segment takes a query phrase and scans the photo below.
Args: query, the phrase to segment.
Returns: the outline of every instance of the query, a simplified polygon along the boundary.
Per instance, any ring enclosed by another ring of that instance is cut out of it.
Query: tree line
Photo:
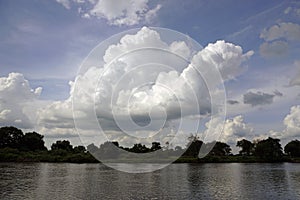
[[[0,128],[0,161],[5,162],[12,161],[23,162],[27,161],[46,162],[73,162],[77,163],[90,162],[98,162],[94,157],[87,152],[85,146],[77,146],[73,147],[68,140],[62,140],[57,141],[51,145],[51,149],[49,150],[45,147],[44,136],[36,132],[29,132],[24,134],[20,129],[10,126],[12,127],[4,127]]]
[[[131,147],[121,147],[117,141],[105,142],[98,147],[93,144],[88,145],[87,148],[83,146],[75,146],[74,148],[68,140],[59,140],[52,144],[50,151],[45,147],[44,136],[36,132],[29,132],[24,134],[21,130],[15,127],[2,127],[0,130],[0,161],[34,161],[57,162],[98,162],[90,153],[94,154],[105,155],[112,159],[118,157],[119,153],[112,148],[113,146],[128,152],[137,153],[147,153],[160,151],[169,156],[181,155],[177,162],[216,162],[220,161],[229,162],[263,162],[265,161],[270,162],[291,161],[292,158],[300,158],[300,140],[291,140],[283,149],[279,139],[269,137],[266,139],[254,141],[252,142],[246,139],[238,140],[236,146],[240,148],[238,155],[233,155],[230,145],[223,142],[218,141],[210,143],[205,143],[199,139],[196,135],[192,135],[188,138],[188,142],[185,148],[178,146],[172,149],[167,141],[163,146],[158,142],[153,142],[150,147],[139,143],[135,144]],[[210,153],[204,158],[199,160],[198,155],[201,148],[208,148]]]

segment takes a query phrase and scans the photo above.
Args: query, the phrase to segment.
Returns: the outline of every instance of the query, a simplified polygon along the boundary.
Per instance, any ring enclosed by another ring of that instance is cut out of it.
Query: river
[[[287,163],[263,164],[228,163],[224,164],[172,164],[165,168],[151,173],[131,174],[118,171],[107,167],[101,164],[79,164],[57,163],[0,163],[0,199],[112,199],[257,199],[300,199],[300,164]],[[142,167],[135,164],[128,164],[128,167]],[[151,164],[144,164],[143,167],[151,167]]]

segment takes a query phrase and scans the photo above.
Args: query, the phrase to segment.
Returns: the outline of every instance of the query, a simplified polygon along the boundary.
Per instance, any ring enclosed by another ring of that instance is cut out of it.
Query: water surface
[[[131,174],[117,171],[100,164],[71,164],[49,163],[0,163],[0,199],[300,199],[300,164],[287,163],[275,164],[244,164],[240,163],[222,164],[173,164],[163,169],[151,173]],[[152,168],[151,164],[145,164],[141,166],[128,164],[128,167],[147,167]]]

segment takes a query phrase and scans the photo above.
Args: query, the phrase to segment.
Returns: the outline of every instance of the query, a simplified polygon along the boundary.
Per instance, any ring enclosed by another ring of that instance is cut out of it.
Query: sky
[[[41,1],[37,0],[19,1],[0,1],[0,126],[15,126],[25,131],[36,131],[45,136],[46,145],[50,147],[51,143],[57,140],[68,139],[75,145],[92,143],[99,144],[106,140],[117,140],[126,147],[138,142],[149,144],[155,140],[184,146],[190,133],[197,134],[205,141],[214,139],[226,142],[234,146],[237,140],[244,138],[250,140],[263,139],[269,136],[279,138],[283,144],[293,139],[300,139],[300,3],[296,1],[241,1],[226,0],[222,1],[136,0],[123,1],[109,0],[55,0]],[[215,113],[213,108],[222,110]],[[146,48],[155,48],[156,52]],[[200,77],[197,70],[203,73]]]

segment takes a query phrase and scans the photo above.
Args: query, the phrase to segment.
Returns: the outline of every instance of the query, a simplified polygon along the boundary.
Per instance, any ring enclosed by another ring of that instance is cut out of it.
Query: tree
[[[181,146],[176,146],[175,149],[175,151],[182,152],[183,150]]]
[[[35,151],[42,150],[40,151],[47,150],[47,149],[44,145],[43,136],[35,132],[29,132],[24,135],[21,140],[21,149],[31,151]]]
[[[170,149],[172,145],[169,141],[166,141],[165,143],[165,147],[164,145],[163,148],[165,151],[171,150]]]
[[[111,143],[117,147],[119,147],[119,143],[116,141],[112,141]]]
[[[24,135],[22,131],[22,130],[19,129],[11,126],[12,127],[4,127],[0,128],[0,148],[10,147],[11,148],[20,149],[20,144],[22,139]]]
[[[150,151],[150,149],[146,147],[147,146],[140,144],[142,143],[137,143],[139,144],[134,144],[134,145],[130,150],[131,152],[138,153],[146,153]]]
[[[218,156],[226,156],[231,154],[231,149],[229,145],[225,143],[221,142],[216,142],[209,154],[211,155]]]
[[[300,141],[296,140],[292,140],[294,141],[290,141],[284,148],[285,153],[293,157],[300,157]]]
[[[103,159],[113,159],[118,157],[120,153],[120,149],[117,147],[119,147],[119,143],[117,142],[106,141],[105,143],[101,144],[98,153],[97,151],[97,156],[101,157]]]
[[[270,137],[268,139],[262,140],[257,143],[255,147],[254,155],[255,155],[267,161],[278,161],[282,159],[283,154],[281,145],[279,139],[275,139]]]
[[[93,154],[94,153],[95,153],[99,150],[97,146],[94,145],[94,143],[90,144],[87,146],[87,151]]]
[[[241,151],[240,149],[239,154],[243,155],[247,155],[248,156],[252,154],[254,149],[254,144],[251,142],[247,140],[243,139],[239,141],[237,141],[237,145],[236,146],[241,148]]]
[[[203,145],[203,143],[199,138],[197,135],[192,135],[188,137],[189,143],[187,144],[187,148],[183,155],[184,156],[192,157],[197,158],[202,145]]]
[[[76,153],[85,153],[86,152],[86,148],[83,146],[78,146],[74,147],[73,151]]]
[[[172,155],[177,156],[183,156],[183,153],[186,151],[180,146],[175,146],[174,150],[173,151]]]
[[[61,141],[57,141],[51,145],[51,150],[64,150],[70,152],[74,149],[73,148],[69,141],[65,140]]]
[[[156,151],[162,149],[162,148],[159,142],[152,142],[152,145],[150,150],[152,151]]]

